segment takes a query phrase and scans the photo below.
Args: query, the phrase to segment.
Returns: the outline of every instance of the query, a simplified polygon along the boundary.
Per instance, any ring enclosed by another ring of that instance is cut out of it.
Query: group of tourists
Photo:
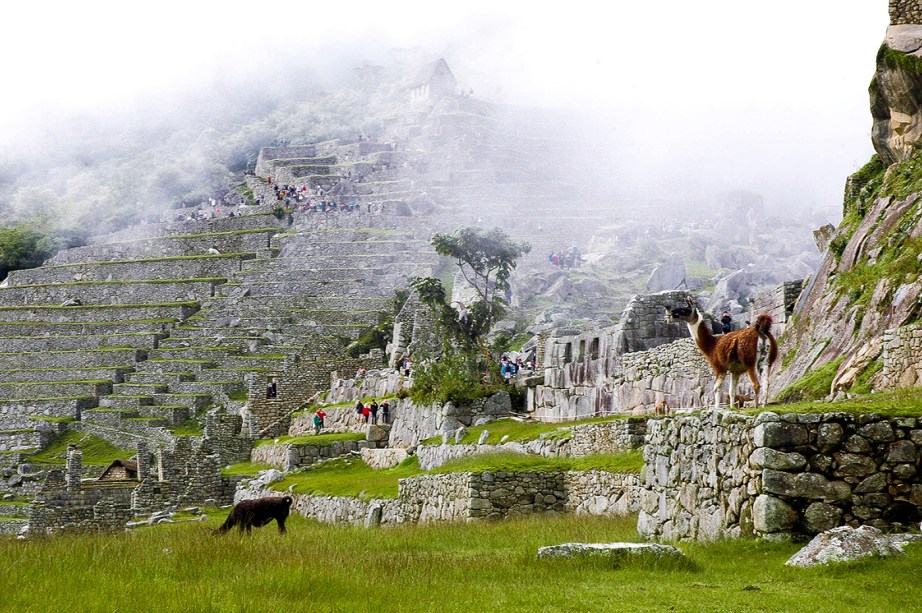
[[[549,253],[548,258],[548,262],[557,267],[562,268],[578,268],[581,266],[582,256],[578,247],[574,244],[565,250],[559,250]]]
[[[355,408],[357,414],[361,417],[363,422],[367,424],[377,424],[379,410],[382,415],[382,423],[386,424],[390,423],[390,406],[389,401],[385,400],[379,406],[376,400],[372,399],[371,403],[364,403],[360,400],[357,401]]]

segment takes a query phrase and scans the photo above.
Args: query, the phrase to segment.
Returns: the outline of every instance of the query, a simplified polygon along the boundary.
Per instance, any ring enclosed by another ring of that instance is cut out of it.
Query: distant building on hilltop
[[[411,108],[419,110],[431,105],[440,98],[454,95],[456,90],[457,82],[447,63],[442,57],[423,67],[410,85],[410,100]]]

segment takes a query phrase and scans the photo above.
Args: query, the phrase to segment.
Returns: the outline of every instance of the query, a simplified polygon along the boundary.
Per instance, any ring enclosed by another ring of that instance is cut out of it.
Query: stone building
[[[455,94],[457,83],[447,63],[442,57],[423,67],[413,81],[410,87],[410,106],[416,110],[422,110],[434,104],[438,99]]]

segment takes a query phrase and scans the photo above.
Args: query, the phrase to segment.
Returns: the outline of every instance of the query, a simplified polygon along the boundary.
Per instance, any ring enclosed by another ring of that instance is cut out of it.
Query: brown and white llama
[[[709,323],[702,317],[694,300],[688,297],[686,306],[674,308],[666,307],[667,320],[678,319],[685,321],[696,344],[710,364],[716,376],[714,388],[715,400],[715,408],[719,408],[724,379],[727,373],[731,373],[730,396],[730,407],[737,407],[737,391],[740,375],[748,372],[754,391],[754,405],[759,408],[761,386],[759,375],[761,370],[765,389],[762,404],[767,400],[770,369],[777,357],[777,344],[770,330],[773,321],[770,315],[764,313],[758,316],[754,324],[746,328],[731,332],[715,337],[711,332]]]

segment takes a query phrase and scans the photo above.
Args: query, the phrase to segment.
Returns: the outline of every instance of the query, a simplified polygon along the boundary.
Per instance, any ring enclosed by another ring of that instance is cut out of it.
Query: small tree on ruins
[[[456,388],[461,362],[465,363],[474,383],[479,383],[480,374],[489,366],[491,356],[483,339],[497,320],[502,317],[508,306],[506,295],[510,288],[509,279],[516,266],[518,258],[530,251],[530,245],[513,241],[501,229],[486,230],[474,227],[463,227],[449,234],[435,234],[431,240],[437,254],[451,258],[457,263],[464,278],[476,293],[477,297],[470,305],[453,304],[440,280],[434,277],[418,278],[411,284],[419,294],[420,300],[431,308],[442,343],[444,368],[434,366],[414,379],[414,396],[424,395],[429,397],[438,396],[437,390],[451,378]],[[446,370],[445,377],[436,376],[439,370]]]

